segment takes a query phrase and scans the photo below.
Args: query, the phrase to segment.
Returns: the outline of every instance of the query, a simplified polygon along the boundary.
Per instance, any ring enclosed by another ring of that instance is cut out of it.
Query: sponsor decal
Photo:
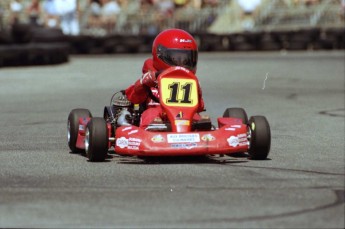
[[[128,139],[124,137],[120,137],[122,138],[118,138],[116,141],[116,146],[120,147],[122,149],[128,146]]]
[[[176,144],[171,144],[171,147],[177,149],[191,149],[197,146],[197,144],[195,143],[174,143]]]
[[[192,43],[192,40],[190,39],[180,39],[179,42],[182,43]]]
[[[241,128],[241,125],[231,125],[231,127],[236,128]]]
[[[244,133],[242,134],[238,134],[237,137],[242,138],[246,138],[248,136]]]
[[[248,139],[247,138],[247,134],[243,133],[244,134],[239,134],[237,135],[239,143],[238,145],[241,146],[245,146],[249,145]]]
[[[162,135],[156,135],[152,137],[151,140],[155,143],[156,143],[164,142],[164,139]]]
[[[122,131],[126,131],[132,129],[132,127],[126,127],[122,129]]]
[[[248,146],[250,144],[247,142],[241,142],[240,141],[239,146]]]
[[[247,139],[245,138],[239,138],[239,142],[247,142]]]
[[[169,134],[167,135],[167,139],[168,143],[177,143],[190,142],[188,143],[200,142],[200,135],[197,133],[192,133],[190,134]]]
[[[237,129],[233,128],[225,128],[226,131],[235,131]]]
[[[142,140],[137,138],[129,138],[121,137],[116,140],[116,146],[120,147],[121,149],[125,148],[132,149],[139,149],[140,143],[141,145]]]
[[[238,144],[239,146],[239,141],[238,137],[234,136],[230,136],[227,140],[227,141],[229,145],[229,146],[236,147]]]
[[[140,145],[142,141],[141,139],[135,138],[131,138],[131,136],[128,140],[128,149],[131,149],[138,150]]]
[[[84,131],[85,130],[85,126],[83,125],[79,125],[79,129],[80,131]]]
[[[188,120],[175,120],[175,125],[184,125],[189,126],[190,125],[190,121]]]
[[[180,66],[176,66],[175,69],[178,70],[182,70],[188,73],[191,72],[189,70],[185,68]]]
[[[130,135],[138,132],[138,130],[133,130],[129,132],[128,131],[128,135]]]
[[[215,139],[216,138],[212,135],[210,134],[206,134],[204,135],[203,135],[201,139],[204,141],[214,141]]]

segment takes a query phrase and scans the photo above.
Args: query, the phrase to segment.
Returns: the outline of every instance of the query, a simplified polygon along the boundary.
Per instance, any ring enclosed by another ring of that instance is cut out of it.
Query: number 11
[[[192,103],[191,98],[190,100],[191,93],[191,89],[192,83],[186,83],[186,84],[181,86],[181,89],[183,94],[182,98],[184,99],[180,100],[178,99],[180,91],[179,88],[180,88],[180,84],[178,83],[174,83],[169,85],[169,88],[171,92],[170,94],[170,98],[166,101],[169,103],[185,103],[189,104]]]

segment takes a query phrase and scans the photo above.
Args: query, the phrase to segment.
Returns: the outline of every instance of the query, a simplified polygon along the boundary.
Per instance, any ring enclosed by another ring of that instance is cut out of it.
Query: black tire
[[[67,128],[68,141],[68,145],[72,152],[73,153],[84,153],[85,151],[84,149],[80,149],[76,147],[76,143],[78,134],[79,126],[79,118],[83,118],[81,117],[88,118],[92,118],[92,116],[89,110],[80,108],[78,109],[73,109],[70,113],[68,117]]]
[[[66,42],[67,40],[67,38],[63,33],[61,29],[53,28],[37,27],[33,27],[32,30],[32,41],[38,43],[51,43]]]
[[[244,124],[248,124],[248,117],[245,110],[242,108],[228,108],[224,111],[223,116],[224,117],[229,117],[238,118],[242,119],[242,123]]]
[[[26,44],[32,41],[32,32],[33,26],[29,25],[30,24],[17,23],[12,26],[11,34],[14,42],[15,43],[22,44]]]
[[[267,120],[264,116],[254,116],[250,118],[249,123],[249,127],[251,131],[250,145],[249,154],[253,160],[265,160],[269,154],[271,142],[271,137],[270,128],[269,124]]]
[[[96,118],[92,118],[88,124],[86,128],[85,144],[85,148],[86,154],[89,160],[93,162],[104,161],[107,155],[108,149],[108,134],[106,121],[102,118],[98,117]]]

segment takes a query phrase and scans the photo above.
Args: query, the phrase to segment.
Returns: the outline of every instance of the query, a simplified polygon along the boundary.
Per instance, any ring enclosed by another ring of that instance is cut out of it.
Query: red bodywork
[[[242,120],[237,118],[217,118],[219,129],[207,131],[192,131],[193,117],[197,110],[198,106],[198,80],[192,72],[182,67],[171,67],[159,75],[158,79],[159,89],[159,97],[161,105],[171,125],[171,132],[148,131],[142,128],[133,125],[129,126],[122,126],[117,128],[114,136],[112,136],[112,125],[107,122],[108,136],[109,139],[108,144],[109,149],[113,147],[116,153],[122,155],[153,156],[172,156],[195,155],[220,154],[226,154],[242,152],[248,152],[249,147],[248,132],[248,126],[242,123]],[[76,146],[81,149],[85,149],[84,143],[86,126],[91,118],[79,118],[79,129]]]
[[[246,125],[237,124],[233,125],[226,125],[214,131],[190,132],[183,133],[169,132],[150,132],[134,126],[117,128],[117,136],[115,148],[115,152],[119,154],[145,156],[171,156],[194,155],[219,154],[225,154],[248,151],[247,129]],[[229,121],[236,123],[238,119],[229,119]]]
[[[79,118],[79,123],[78,134],[76,143],[76,147],[80,149],[85,149],[85,132],[87,123],[89,122],[91,118]]]
[[[217,118],[219,129],[207,131],[192,131],[192,127],[193,117],[196,112],[198,105],[198,80],[192,72],[182,67],[171,67],[162,73],[158,78],[160,102],[163,109],[171,123],[171,132],[159,132],[147,131],[142,128],[135,126],[123,126],[116,129],[116,141],[113,145],[116,153],[126,155],[151,156],[169,156],[192,155],[221,154],[225,154],[243,152],[247,152],[249,147],[249,142],[247,137],[248,131],[247,125],[243,124],[241,119],[233,118]]]

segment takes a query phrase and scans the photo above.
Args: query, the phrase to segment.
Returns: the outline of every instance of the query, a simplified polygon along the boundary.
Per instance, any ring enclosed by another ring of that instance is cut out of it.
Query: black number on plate
[[[181,86],[181,87],[179,83],[173,83],[168,86],[170,90],[170,98],[166,101],[169,103],[183,103],[188,104],[192,103],[191,98],[191,89],[192,83],[186,83],[186,84]],[[179,88],[182,88],[181,89],[183,94],[182,99],[182,100],[177,99],[180,92]]]

